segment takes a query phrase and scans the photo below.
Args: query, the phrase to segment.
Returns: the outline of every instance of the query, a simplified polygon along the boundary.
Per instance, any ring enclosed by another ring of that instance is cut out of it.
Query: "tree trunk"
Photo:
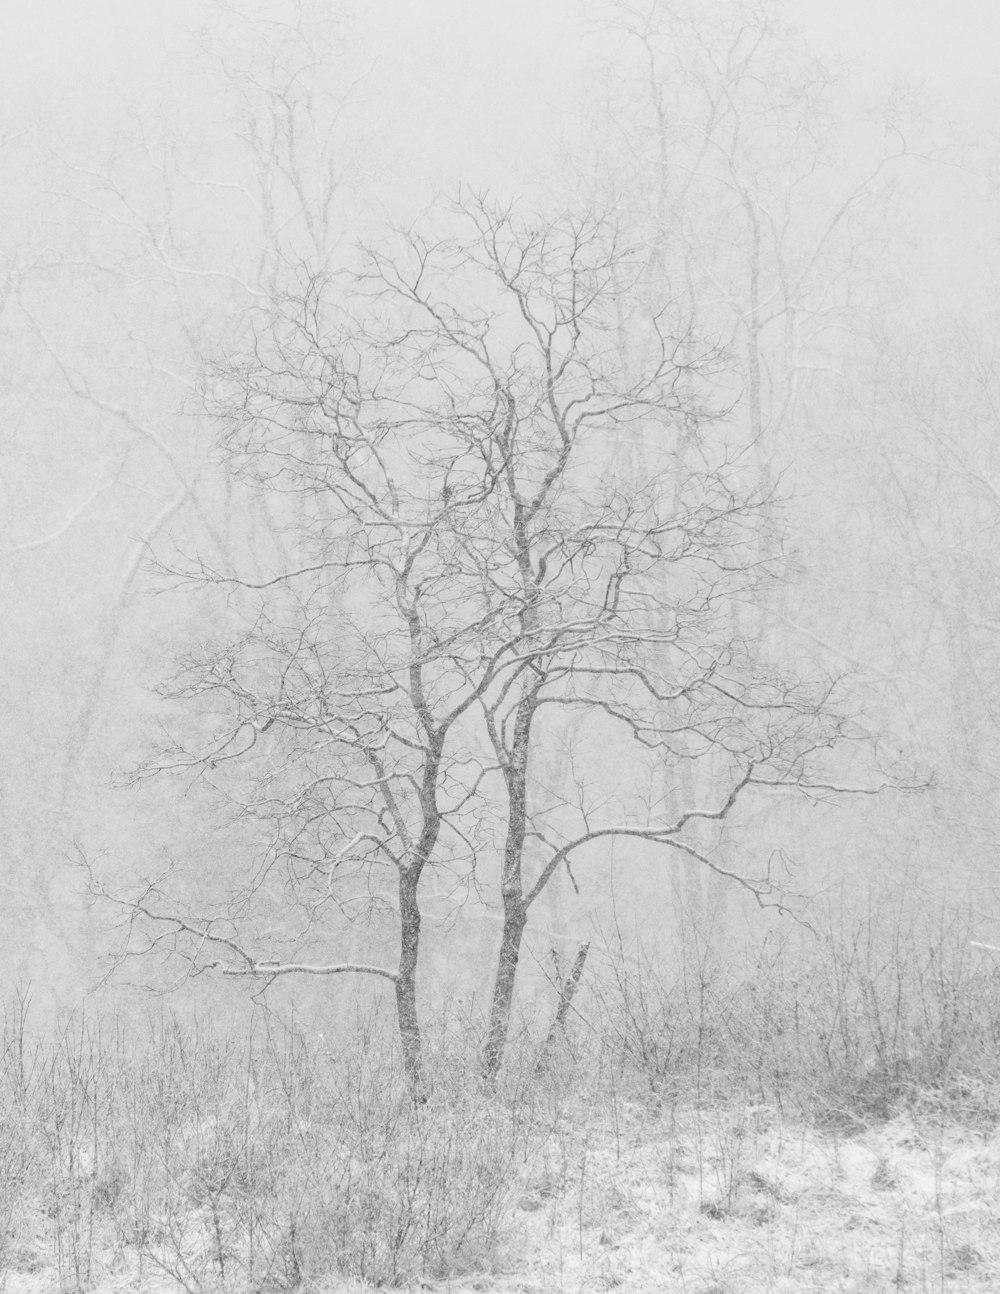
[[[416,976],[418,961],[421,917],[417,899],[417,883],[420,875],[412,868],[400,873],[399,890],[401,934],[400,956],[396,986],[397,1021],[407,1083],[414,1102],[421,1105],[427,1098],[427,1088],[422,1055],[422,1041],[416,1001]]]
[[[590,944],[588,940],[579,947],[569,974],[561,985],[557,1010],[547,1040],[547,1044],[552,1043],[559,1033],[565,1031],[565,1024],[577,989],[581,980],[589,951]]]
[[[524,899],[522,880],[522,866],[527,827],[527,784],[532,720],[537,709],[541,682],[537,681],[518,703],[511,750],[503,771],[508,795],[508,820],[501,879],[504,921],[491,1006],[490,1022],[483,1055],[483,1071],[488,1081],[494,1080],[499,1072],[507,1040],[521,943],[527,920],[527,906]]]
[[[486,1077],[491,1081],[496,1078],[502,1062],[508,1034],[521,943],[527,919],[527,913],[518,887],[517,893],[504,893],[504,922],[491,1005],[490,1022],[483,1054],[483,1069]]]

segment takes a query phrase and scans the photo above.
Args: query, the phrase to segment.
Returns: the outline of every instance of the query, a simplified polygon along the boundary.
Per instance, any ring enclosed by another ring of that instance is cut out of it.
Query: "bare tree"
[[[530,219],[476,197],[453,211],[454,233],[433,239],[412,233],[368,256],[353,276],[315,275],[260,318],[252,351],[219,365],[209,396],[231,470],[274,501],[298,557],[263,580],[198,562],[177,574],[220,591],[247,623],[239,637],[187,661],[173,693],[196,706],[199,741],[180,739],[149,767],[193,772],[267,830],[261,850],[234,887],[224,915],[183,913],[153,887],[128,905],[131,917],[192,967],[267,981],[289,974],[370,974],[393,981],[402,1051],[413,1092],[425,1090],[417,996],[423,877],[448,878],[453,902],[488,885],[495,858],[503,921],[482,1064],[489,1077],[499,1070],[507,1038],[521,945],[531,906],[555,874],[619,838],[712,868],[721,866],[691,836],[696,825],[723,821],[746,795],[784,788],[831,789],[822,754],[846,735],[829,706],[829,686],[791,678],[757,658],[733,628],[732,602],[752,599],[782,572],[772,543],[762,557],[758,534],[767,503],[723,410],[710,403],[725,358],[693,337],[675,308],[633,291],[642,261],[610,221],[594,215]],[[395,967],[329,956],[336,913],[394,912],[400,949]],[[533,777],[532,759],[564,742],[574,794],[551,791]],[[710,803],[683,802],[679,770],[695,764],[712,790]],[[776,890],[765,868],[731,875],[765,903]],[[644,448],[629,460],[623,442]]]

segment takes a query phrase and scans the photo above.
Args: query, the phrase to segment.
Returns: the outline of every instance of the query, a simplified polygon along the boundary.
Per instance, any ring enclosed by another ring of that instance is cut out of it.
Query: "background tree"
[[[886,282],[900,290],[897,247],[908,190],[931,175],[926,156],[946,154],[928,138],[947,132],[921,122],[917,102],[898,92],[861,107],[841,68],[812,48],[772,4],[691,5],[679,0],[608,5],[604,94],[593,109],[600,164],[586,160],[579,172],[616,193],[620,208],[631,213],[648,252],[644,272],[653,292],[670,291],[686,304],[696,333],[717,339],[729,357],[733,436],[742,436],[759,492],[773,499],[774,525],[762,511],[759,543],[763,554],[779,526],[789,535],[800,568],[812,565],[817,548],[835,552],[841,519],[855,507],[840,453],[842,410],[871,385],[860,361],[872,323],[883,312]],[[854,669],[852,709],[864,710],[881,684],[866,676],[864,666],[828,650],[829,636],[801,612],[813,595],[829,610],[829,587],[801,579],[775,582],[758,597],[731,606],[741,631],[763,652],[795,668]],[[799,858],[825,859],[834,876],[842,871],[838,836],[802,807],[767,823],[773,839]],[[682,928],[693,919],[718,931],[731,889],[692,865],[672,898]],[[893,707],[880,703],[872,730],[894,728]],[[851,592],[838,581],[843,616],[851,619]]]
[[[144,833],[133,825],[147,815],[165,849],[188,843],[195,823],[155,794],[127,805],[110,785],[115,767],[135,763],[155,722],[156,701],[138,680],[149,652],[184,635],[201,610],[149,603],[148,553],[168,535],[219,556],[236,543],[248,556],[275,543],[267,514],[239,514],[211,460],[211,437],[194,411],[203,358],[241,337],[249,303],[265,301],[282,264],[301,255],[323,264],[357,199],[350,187],[367,134],[351,113],[358,69],[346,74],[350,45],[342,25],[304,1],[255,19],[223,6],[202,7],[205,29],[162,52],[173,72],[153,76],[133,102],[112,102],[104,87],[92,87],[84,126],[77,110],[64,119],[58,76],[45,103],[15,118],[7,153],[19,180],[8,185],[0,262],[15,272],[2,274],[0,344],[11,381],[5,390],[3,582],[6,602],[17,606],[2,647],[18,734],[2,773],[0,805],[8,804],[7,875],[28,901],[17,925],[36,929],[10,971],[51,985],[59,996],[94,978],[78,970],[105,935],[88,920],[75,880],[63,864],[75,838],[100,839],[122,857],[134,855]],[[27,663],[52,656],[40,688]],[[376,169],[371,150],[365,155],[365,179]]]

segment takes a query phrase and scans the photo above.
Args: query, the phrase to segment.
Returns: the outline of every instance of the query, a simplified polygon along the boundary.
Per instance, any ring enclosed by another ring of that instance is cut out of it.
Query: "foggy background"
[[[4,618],[0,641],[0,849],[3,857],[0,960],[7,984],[31,983],[36,999],[67,1005],[97,986],[120,936],[103,908],[88,904],[81,856],[116,885],[174,863],[192,885],[231,875],[255,844],[251,827],[220,813],[202,787],[167,778],[132,783],[166,726],[185,722],[157,692],[184,653],[222,631],[224,607],[158,574],[153,559],[266,548],[266,524],[228,484],[198,392],[204,367],[240,350],[249,313],[290,263],[349,264],[353,246],[430,219],[461,191],[484,190],[532,210],[591,203],[613,191],[623,219],[653,231],[658,202],[649,159],[655,144],[642,56],[620,25],[648,8],[570,2],[484,4],[372,0],[350,7],[185,3],[57,4],[8,0],[0,83],[0,282],[0,580]],[[994,71],[1000,16],[990,4],[812,3],[766,8],[797,35],[775,38],[788,93],[779,130],[746,117],[751,176],[764,204],[781,208],[762,249],[764,272],[805,263],[823,230],[833,229],[795,298],[803,330],[792,347],[782,325],[764,339],[763,470],[781,482],[782,518],[794,572],[760,611],[759,633],[783,662],[840,675],[850,713],[877,741],[881,763],[927,790],[749,806],[728,820],[720,844],[728,861],[775,859],[795,891],[835,908],[958,904],[994,939],[1000,910],[997,882],[1000,581],[996,339],[998,174]],[[577,868],[578,891],[562,878],[533,915],[539,961],[552,941],[622,930],[665,950],[689,926],[759,936],[773,919],[684,864],[655,861],[618,848],[610,859]],[[720,214],[718,187],[707,182],[683,228],[708,231],[693,256],[702,317],[741,354],[746,248]],[[288,62],[311,57],[311,134],[298,141],[309,204],[247,132],[281,117],[272,92]],[[443,982],[497,936],[488,895],[436,957]],[[741,23],[754,8],[661,5],[689,41],[665,46],[683,64],[702,25]],[[861,184],[849,221],[836,215]]]

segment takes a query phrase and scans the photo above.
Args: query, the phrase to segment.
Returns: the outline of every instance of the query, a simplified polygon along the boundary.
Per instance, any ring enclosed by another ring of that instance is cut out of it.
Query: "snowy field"
[[[713,1110],[622,1108],[587,1130],[580,1114],[566,1115],[525,1164],[505,1216],[494,1270],[456,1280],[409,1283],[402,1288],[523,1294],[617,1290],[625,1294],[851,1294],[867,1291],[997,1291],[1000,1285],[1000,1128],[976,1130],[946,1120],[901,1113],[882,1125],[856,1131],[811,1129],[780,1118],[773,1109],[744,1103]],[[241,1289],[235,1270],[221,1281],[210,1262],[168,1275],[148,1265],[141,1271],[125,1247],[101,1253],[98,1235],[94,1262],[78,1286],[103,1292]],[[77,1287],[64,1252],[61,1283],[50,1207],[28,1225],[13,1225],[20,1240],[8,1248],[2,1289],[11,1294],[40,1294]],[[301,1289],[361,1291],[367,1285],[301,1277]],[[285,1279],[258,1288],[289,1288]]]
[[[538,1171],[522,1199],[522,1253],[530,1255],[501,1286],[487,1282],[472,1289],[559,1290],[683,1291],[687,1294],[793,1294],[803,1291],[848,1293],[900,1289],[994,1291],[1000,1288],[1000,1130],[981,1135],[961,1127],[900,1116],[882,1127],[851,1136],[815,1132],[784,1123],[770,1110],[747,1106],[737,1110],[680,1114],[657,1135],[626,1120],[612,1143],[579,1146],[577,1163]],[[569,1191],[553,1190],[553,1183],[576,1177]]]

